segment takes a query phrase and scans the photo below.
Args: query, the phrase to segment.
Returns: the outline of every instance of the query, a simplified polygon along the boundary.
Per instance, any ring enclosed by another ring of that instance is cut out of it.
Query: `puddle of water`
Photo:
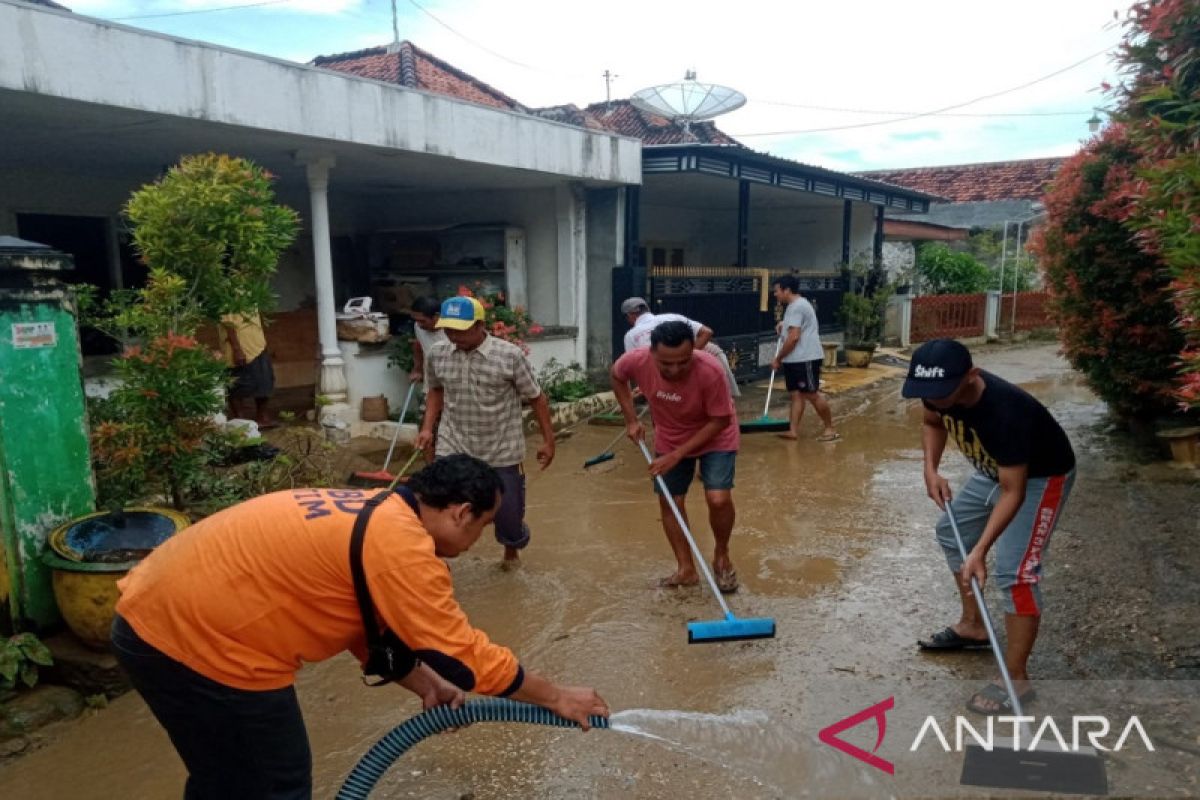
[[[474,624],[518,653],[527,668],[571,684],[595,686],[618,712],[613,721],[632,736],[535,730],[527,726],[481,726],[416,747],[381,785],[376,797],[501,797],[768,798],[895,793],[851,759],[815,742],[813,726],[796,727],[805,688],[821,676],[929,675],[988,680],[992,668],[985,658],[915,658],[915,638],[941,627],[957,611],[955,595],[931,533],[937,510],[925,496],[921,478],[920,411],[893,383],[833,402],[843,440],[832,446],[818,444],[815,414],[804,419],[805,438],[792,444],[764,434],[743,437],[737,465],[736,522],[731,550],[743,587],[728,599],[739,616],[771,616],[779,623],[776,640],[688,646],[685,621],[712,618],[717,606],[704,588],[670,591],[652,588],[673,566],[644,462],[628,441],[618,443],[613,460],[586,471],[581,464],[610,444],[613,428],[584,425],[559,446],[556,462],[546,472],[531,470],[527,492],[533,539],[516,573],[497,570],[500,550],[488,533],[468,555],[451,563],[458,598]],[[136,695],[66,731],[54,744],[0,768],[0,797],[157,797],[178,794],[183,770],[169,743]],[[362,689],[353,659],[343,657],[303,669],[297,686],[313,744],[315,796],[332,796],[357,758],[382,735],[419,709],[413,697],[398,689]],[[1062,420],[1083,454],[1086,432],[1103,424],[1103,408],[1047,347],[979,359],[984,368],[1026,384]],[[699,546],[711,553],[712,539],[698,485],[693,487],[688,504]],[[943,472],[955,483],[968,474],[964,459],[948,452]],[[743,417],[762,414],[762,394],[743,397]],[[826,725],[853,709],[832,708]],[[648,705],[694,711],[655,711]]]

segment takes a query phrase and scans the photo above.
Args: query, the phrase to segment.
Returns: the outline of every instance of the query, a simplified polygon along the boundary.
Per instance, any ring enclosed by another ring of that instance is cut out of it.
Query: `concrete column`
[[[872,265],[873,269],[878,270],[882,269],[884,236],[884,230],[885,210],[883,206],[875,206],[875,224],[873,244]]]
[[[518,228],[506,228],[504,233],[505,237],[505,267],[508,304],[513,307],[529,308],[528,289],[528,272],[526,254],[526,241],[525,230]]]
[[[556,193],[556,212],[558,227],[558,308],[559,324],[578,328],[573,358],[586,368],[587,311],[586,248],[586,200],[583,187],[575,184],[557,186]]]
[[[1001,304],[1001,292],[994,290],[986,292],[985,322],[984,329],[985,336],[989,339],[993,339],[998,337],[998,329]]]
[[[885,340],[895,340],[900,347],[907,347],[911,342],[912,297],[908,295],[893,295],[889,300],[886,316],[884,334]]]
[[[853,216],[853,202],[850,200],[844,200],[843,206],[842,227],[842,245],[841,264],[844,269],[849,266],[851,259],[851,232]]]
[[[347,398],[347,384],[344,361],[338,345],[336,329],[336,308],[333,278],[327,195],[329,171],[335,163],[332,156],[301,156],[296,158],[305,165],[310,195],[312,232],[317,300],[319,342],[321,350],[321,372],[318,386],[319,392],[335,405],[344,404]]]
[[[737,220],[737,235],[736,266],[744,268],[749,265],[750,184],[747,180],[740,180],[739,185]]]

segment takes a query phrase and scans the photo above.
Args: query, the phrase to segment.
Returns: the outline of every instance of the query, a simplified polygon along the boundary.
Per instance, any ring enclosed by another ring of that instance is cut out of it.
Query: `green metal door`
[[[0,288],[0,535],[7,580],[0,578],[0,602],[7,593],[8,613],[14,628],[39,628],[59,620],[52,591],[49,571],[40,558],[48,533],[60,523],[95,509],[76,322],[61,291]]]

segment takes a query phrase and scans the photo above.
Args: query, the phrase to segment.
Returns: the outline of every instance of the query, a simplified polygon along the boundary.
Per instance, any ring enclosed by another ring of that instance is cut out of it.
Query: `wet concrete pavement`
[[[516,651],[527,666],[565,682],[596,686],[615,709],[663,709],[735,716],[725,724],[702,719],[651,719],[666,742],[610,732],[556,732],[524,726],[485,725],[423,743],[387,773],[374,796],[404,798],[574,798],[951,796],[971,793],[957,786],[960,757],[938,753],[919,761],[905,752],[912,737],[886,740],[878,753],[899,765],[891,777],[817,741],[817,730],[891,695],[897,701],[893,729],[926,713],[950,714],[994,671],[987,653],[924,658],[915,653],[914,640],[957,619],[957,602],[931,530],[936,510],[923,493],[918,407],[899,398],[896,379],[834,400],[842,441],[817,444],[817,419],[805,419],[806,438],[790,444],[768,434],[745,435],[738,462],[733,553],[743,588],[729,599],[738,615],[775,617],[779,633],[775,640],[688,646],[684,622],[720,615],[706,590],[653,588],[672,565],[640,454],[623,441],[614,460],[585,471],[583,461],[601,452],[616,430],[581,425],[559,447],[554,466],[529,478],[529,519],[535,535],[518,572],[498,570],[499,547],[487,537],[452,566],[458,596],[473,622]],[[184,773],[168,741],[135,694],[62,731],[53,743],[0,769],[0,797],[179,797]],[[419,709],[411,696],[399,688],[363,688],[352,659],[343,657],[304,669],[298,684],[314,750],[315,796],[331,797],[354,762],[381,735]],[[1047,345],[985,352],[981,365],[1026,386],[1051,407],[1077,444],[1083,466],[1116,463],[1124,457],[1095,447],[1104,440],[1104,409]],[[1069,630],[1049,625],[1031,666],[1033,674],[1053,679],[1165,677],[1119,657],[1090,672],[1068,655]],[[1052,549],[1075,553],[1091,532],[1078,527],[1095,510],[1069,507]],[[1057,566],[1050,554],[1046,605],[1069,605],[1071,591],[1055,578],[1070,575],[1071,561]],[[694,487],[689,509],[702,549],[712,549],[701,500]],[[765,389],[751,386],[739,403],[744,418],[760,415]],[[949,451],[942,470],[955,484],[969,474],[965,460]],[[1194,482],[1164,481],[1184,504],[1196,498]],[[869,725],[844,737],[870,750],[876,739]],[[1149,789],[1137,762],[1117,777]],[[1082,468],[1074,500],[1089,496],[1090,472]]]

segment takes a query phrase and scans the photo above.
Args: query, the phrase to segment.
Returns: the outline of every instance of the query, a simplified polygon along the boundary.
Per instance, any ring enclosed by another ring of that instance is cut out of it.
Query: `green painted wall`
[[[76,320],[55,293],[46,293],[44,302],[15,299],[0,288],[0,539],[6,571],[1,598],[15,627],[41,627],[59,620],[48,569],[40,559],[48,533],[60,523],[94,509],[95,499],[91,469]],[[46,323],[48,327],[30,329],[29,323]],[[52,331],[52,337],[36,335]]]

